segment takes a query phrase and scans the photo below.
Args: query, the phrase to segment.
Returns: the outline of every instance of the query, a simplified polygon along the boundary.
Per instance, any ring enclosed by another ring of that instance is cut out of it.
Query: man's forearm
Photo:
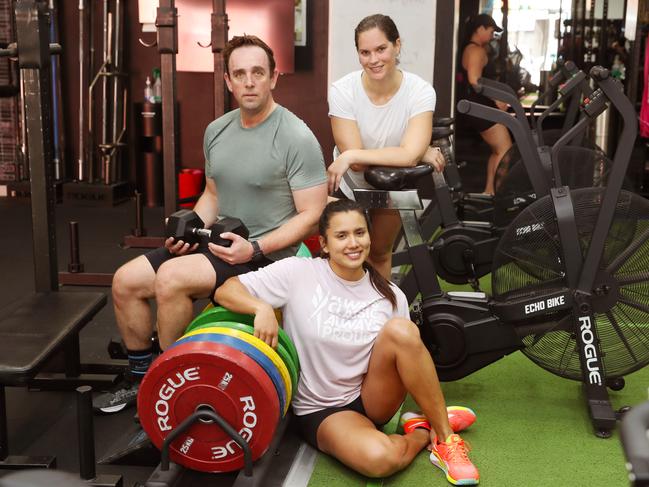
[[[317,224],[322,210],[306,210],[296,215],[271,232],[263,236],[259,241],[262,252],[266,255],[278,251],[302,241],[317,231]]]
[[[209,227],[216,222],[218,215],[218,203],[215,195],[206,191],[199,198],[193,209],[202,219],[206,227]]]

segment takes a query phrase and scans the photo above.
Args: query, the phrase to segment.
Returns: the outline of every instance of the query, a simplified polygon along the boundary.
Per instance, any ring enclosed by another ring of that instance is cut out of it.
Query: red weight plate
[[[254,461],[266,451],[273,437],[280,415],[279,400],[273,384],[264,370],[252,359],[243,353],[230,347],[212,342],[189,342],[177,346],[161,355],[152,365],[142,381],[138,395],[138,411],[142,427],[154,444],[160,449],[168,433],[199,408],[212,409],[223,418],[249,442]],[[170,450],[170,460],[192,469],[207,472],[226,472],[243,468],[244,462],[242,449],[218,425],[198,421],[172,442]]]
[[[173,344],[172,347],[189,342],[212,341],[216,343],[221,343],[243,352],[247,355],[252,358],[261,366],[271,379],[276,389],[280,403],[280,407],[283,415],[287,413],[288,408],[286,387],[277,367],[270,358],[261,351],[251,344],[234,337],[215,333],[207,334],[199,334],[188,336],[182,338]]]

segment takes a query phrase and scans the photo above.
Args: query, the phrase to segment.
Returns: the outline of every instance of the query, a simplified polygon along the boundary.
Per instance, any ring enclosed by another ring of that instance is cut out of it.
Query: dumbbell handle
[[[225,232],[231,232],[239,235],[246,240],[249,236],[248,230],[245,226],[239,219],[227,217],[222,218],[208,228],[204,228],[204,223],[196,213],[185,210],[181,210],[170,216],[168,223],[167,234],[177,240],[182,240],[193,244],[202,238],[206,238],[213,243],[223,246],[228,247],[232,244],[232,239],[224,239],[219,236]]]
[[[218,245],[229,247],[231,244],[231,239],[226,239],[220,238],[220,234],[218,235],[213,235],[214,231],[212,229],[202,228],[191,228],[191,233],[200,237],[205,237],[212,242]]]
[[[210,238],[212,237],[212,229],[204,228],[195,228],[191,230],[191,233],[196,235],[203,236]]]
[[[194,228],[193,230],[192,228],[192,233],[201,236],[205,236],[209,238],[211,238],[212,230],[204,228]]]

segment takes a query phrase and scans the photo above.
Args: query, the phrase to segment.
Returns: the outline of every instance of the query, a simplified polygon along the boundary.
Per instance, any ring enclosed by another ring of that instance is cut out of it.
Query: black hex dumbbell
[[[180,210],[170,215],[166,227],[166,237],[172,237],[176,240],[182,240],[192,245],[199,242],[202,237],[215,244],[227,247],[231,245],[232,241],[228,239],[221,239],[220,234],[226,232],[231,232],[239,235],[246,239],[249,237],[249,231],[242,221],[237,218],[229,217],[224,217],[219,220],[208,229],[203,228],[205,223],[202,220],[194,211],[188,210]]]
[[[181,240],[192,245],[199,242],[199,230],[204,229],[204,222],[194,211],[183,209],[170,215],[166,224],[166,237],[172,237],[176,241]]]
[[[205,234],[211,242],[221,246],[228,247],[232,245],[232,240],[220,238],[220,234],[227,232],[235,233],[247,240],[249,236],[249,232],[247,228],[240,219],[232,217],[224,217],[220,219],[207,230]]]

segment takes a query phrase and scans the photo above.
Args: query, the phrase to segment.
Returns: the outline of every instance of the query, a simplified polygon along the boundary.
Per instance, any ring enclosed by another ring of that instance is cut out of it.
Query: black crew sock
[[[137,382],[141,381],[152,362],[153,356],[153,348],[149,347],[148,349],[135,351],[127,349],[128,360],[129,364],[129,371],[132,378]]]

